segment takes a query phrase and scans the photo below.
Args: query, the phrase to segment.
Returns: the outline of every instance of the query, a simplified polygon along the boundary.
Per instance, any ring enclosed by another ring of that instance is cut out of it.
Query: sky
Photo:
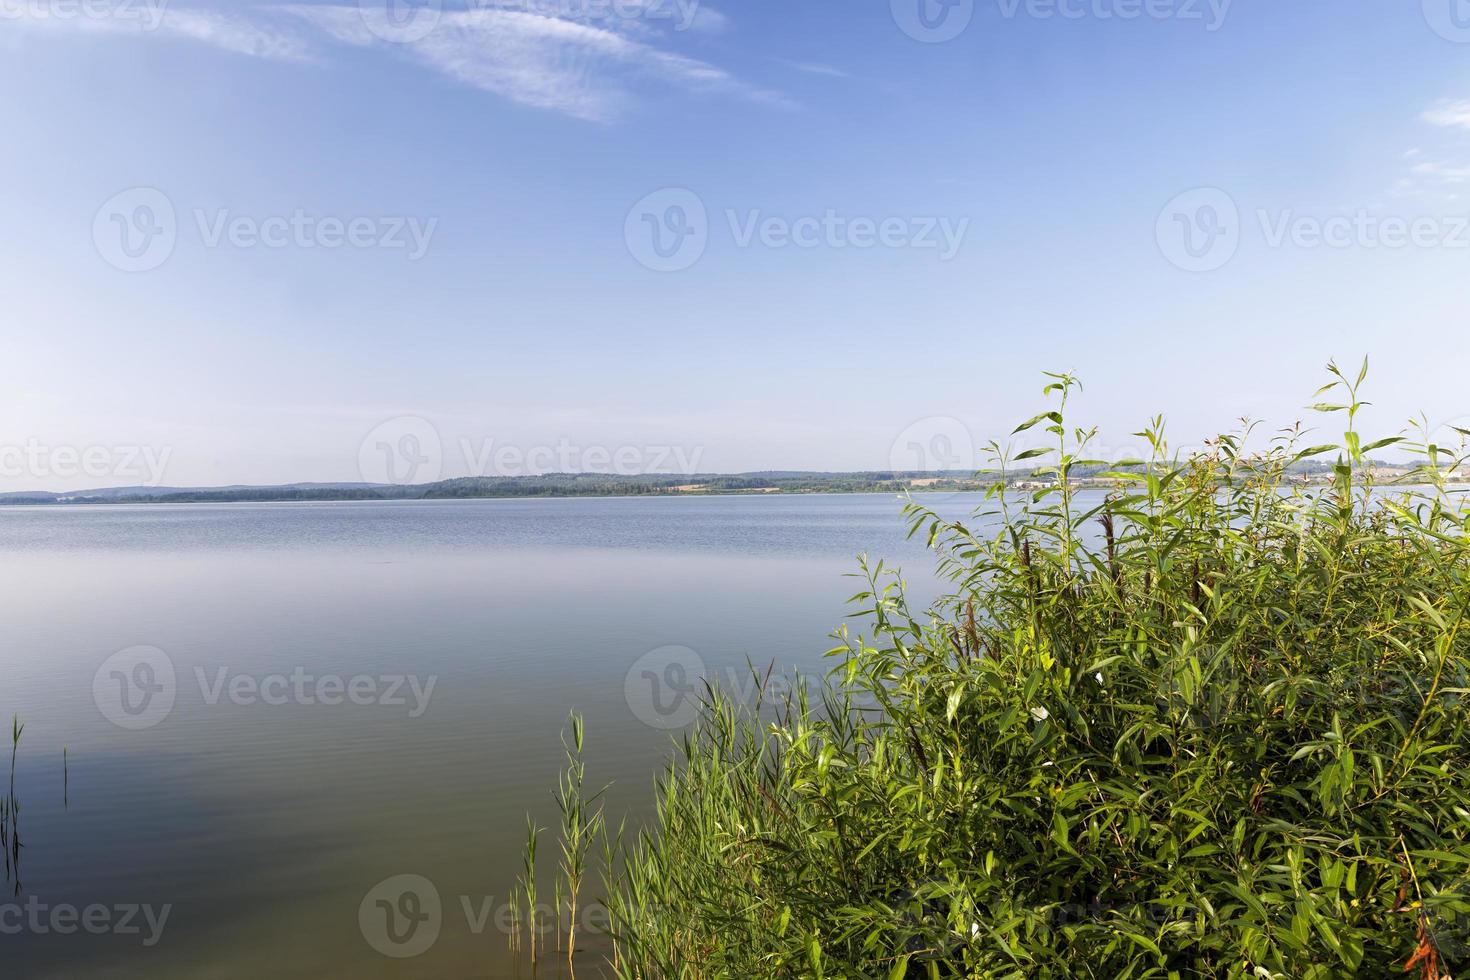
[[[1307,411],[1330,357],[1353,367],[1371,356],[1366,430],[1391,435],[1411,416],[1470,427],[1470,5],[1460,0],[1343,3],[1339,0],[386,0],[282,3],[138,0],[0,0],[0,342],[0,490],[378,481],[559,471],[708,472],[962,468],[1044,405],[1042,371],[1076,371],[1085,386],[1069,409],[1108,455],[1132,455],[1144,420],[1164,413],[1174,445],[1192,446],[1248,415],[1269,431],[1302,420],[1335,436],[1339,420]]]

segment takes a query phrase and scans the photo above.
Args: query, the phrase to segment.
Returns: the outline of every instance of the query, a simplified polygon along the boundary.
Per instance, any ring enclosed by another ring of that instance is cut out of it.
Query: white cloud
[[[587,0],[471,0],[471,5],[476,7],[493,6],[544,14],[617,29],[619,24],[667,28],[678,32],[689,31],[702,34],[717,34],[725,32],[730,26],[729,18],[698,0],[615,0],[611,3],[601,4]],[[558,8],[562,12],[554,13],[549,8]]]
[[[1459,195],[1449,191],[1451,187],[1470,182],[1470,164],[1453,162],[1464,155],[1455,148],[1464,141],[1462,137],[1446,136],[1438,140],[1435,148],[1427,152],[1423,147],[1414,147],[1401,154],[1407,166],[1407,174],[1398,179],[1389,192],[1397,198],[1418,197],[1442,203],[1458,199]],[[1470,100],[1444,99],[1420,114],[1420,121],[1438,127],[1459,130],[1470,130]]]
[[[11,3],[23,26],[50,30],[185,39],[237,54],[277,61],[321,61],[333,43],[377,50],[384,55],[401,54],[449,78],[521,104],[594,121],[612,121],[635,104],[642,89],[653,86],[693,93],[786,104],[784,97],[748,84],[712,64],[669,50],[670,42],[688,31],[703,33],[725,29],[728,19],[694,0],[617,0],[611,4],[574,0],[463,0],[433,12],[423,29],[391,42],[397,22],[373,22],[374,13],[385,19],[387,10],[353,4],[301,4],[254,9],[247,14],[175,7],[166,0],[132,0],[104,10],[104,14],[57,16],[54,3]]]
[[[270,60],[291,61],[310,61],[309,44],[300,34],[268,23],[211,11],[180,9],[165,5],[164,0],[150,0],[146,3],[104,5],[89,9],[84,5],[69,7],[41,4],[16,4],[8,8],[4,20],[20,27],[58,32],[75,32],[191,40],[233,53]]]
[[[1425,121],[1436,126],[1455,128],[1470,129],[1470,100],[1455,101],[1445,100],[1421,114],[1421,118]]]
[[[1411,170],[1415,175],[1433,178],[1449,183],[1463,183],[1470,179],[1470,166],[1458,166],[1436,161],[1417,164]]]
[[[421,38],[394,44],[381,43],[365,26],[356,7],[298,5],[287,8],[338,42],[359,46],[374,45],[403,50],[420,63],[452,79],[532,107],[557,111],[584,120],[608,121],[623,113],[633,102],[635,84],[652,81],[703,94],[719,94],[772,102],[784,101],[779,96],[748,85],[716,66],[662,49],[646,41],[606,27],[514,9],[489,8],[444,11],[436,25]]]
[[[370,30],[366,19],[358,9],[338,6],[291,5],[278,8],[305,21],[338,42],[356,46],[365,47],[373,45],[381,40]]]
[[[448,5],[457,10],[497,10],[523,13],[600,27],[622,33],[651,34],[661,30],[707,34],[721,33],[729,28],[729,18],[698,0],[461,0],[457,4],[452,0]]]
[[[276,60],[309,60],[308,45],[300,38],[265,25],[250,22],[238,17],[197,11],[169,9],[163,20],[162,29],[173,34],[209,44],[235,53]]]

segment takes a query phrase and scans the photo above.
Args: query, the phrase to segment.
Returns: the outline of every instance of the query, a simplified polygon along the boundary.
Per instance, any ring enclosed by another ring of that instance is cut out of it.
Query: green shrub
[[[911,610],[896,574],[867,565],[858,602],[872,622],[861,637],[839,632],[841,665],[821,695],[793,694],[773,722],[716,694],[660,784],[656,820],[624,850],[608,888],[618,975],[625,978],[908,977],[1227,977],[1470,976],[1466,921],[1470,911],[1470,748],[1465,697],[1470,693],[1470,514],[1446,479],[1462,461],[1420,436],[1365,445],[1356,433],[1360,383],[1332,368],[1343,404],[1314,406],[1349,422],[1341,445],[1302,448],[1294,429],[1247,455],[1245,429],[1182,461],[1171,458],[1160,421],[1146,430],[1153,458],[1116,466],[1117,490],[1086,510],[1066,478],[1086,460],[1091,432],[1071,429],[1063,413],[1075,379],[1057,375],[1045,391],[1059,406],[1022,427],[1055,439],[1055,449],[1021,454],[1048,467],[1056,486],[1018,498],[999,481],[976,518],[955,524],[911,503],[910,526],[933,546],[952,593],[929,610]],[[1415,489],[1374,487],[1367,454],[1396,442],[1421,454]],[[1303,488],[1288,471],[1294,461],[1337,452],[1334,486]]]

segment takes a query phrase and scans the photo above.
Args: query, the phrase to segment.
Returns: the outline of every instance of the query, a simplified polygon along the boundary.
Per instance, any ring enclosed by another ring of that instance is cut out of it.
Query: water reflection
[[[7,967],[24,976],[508,977],[530,973],[512,957],[504,915],[519,869],[526,814],[548,828],[558,819],[550,795],[563,764],[560,736],[570,710],[586,716],[588,783],[610,782],[608,815],[638,814],[677,728],[648,721],[678,714],[677,692],[706,677],[748,686],[750,663],[820,677],[831,630],[842,622],[859,551],[906,562],[920,587],[931,563],[918,544],[905,541],[898,502],[886,496],[781,498],[432,502],[422,503],[0,509],[0,595],[8,628],[0,708],[26,720],[25,745],[68,747],[63,764],[18,753],[15,781],[25,799],[25,892],[50,908],[102,906],[114,926],[130,907],[137,933],[32,931],[5,937]],[[358,910],[380,883],[405,874],[431,882],[441,901],[435,940],[414,957],[385,956],[366,939]],[[577,970],[584,978],[602,954],[591,931],[578,940]],[[540,976],[562,976],[564,956],[542,958]]]
[[[4,796],[0,798],[0,850],[4,850],[5,880],[7,886],[13,885],[14,894],[18,896],[22,889],[20,869],[21,845],[19,815],[19,803],[16,793],[16,768],[19,745],[24,726],[17,719],[13,719],[8,788]]]

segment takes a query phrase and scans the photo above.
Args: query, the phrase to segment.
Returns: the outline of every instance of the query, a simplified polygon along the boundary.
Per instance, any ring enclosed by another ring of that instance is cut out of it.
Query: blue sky
[[[0,489],[63,489],[134,482],[200,485],[375,478],[373,453],[408,436],[432,463],[416,479],[484,470],[510,473],[627,450],[625,466],[653,468],[660,453],[710,470],[886,468],[904,461],[910,444],[954,446],[957,459],[1037,410],[1041,370],[1076,369],[1087,384],[1077,409],[1121,454],[1147,415],[1167,413],[1176,441],[1187,446],[1245,414],[1286,425],[1302,417],[1327,359],[1374,358],[1372,427],[1391,431],[1420,410],[1436,425],[1470,416],[1464,382],[1470,303],[1470,12],[1447,0],[1386,4],[1234,0],[959,0],[946,19],[936,0],[585,5],[584,0],[477,0],[386,12],[373,4],[0,0],[0,207],[10,231],[0,242],[6,384],[0,391]],[[144,447],[167,464],[143,474],[123,458]],[[649,251],[655,228],[673,253]]]

